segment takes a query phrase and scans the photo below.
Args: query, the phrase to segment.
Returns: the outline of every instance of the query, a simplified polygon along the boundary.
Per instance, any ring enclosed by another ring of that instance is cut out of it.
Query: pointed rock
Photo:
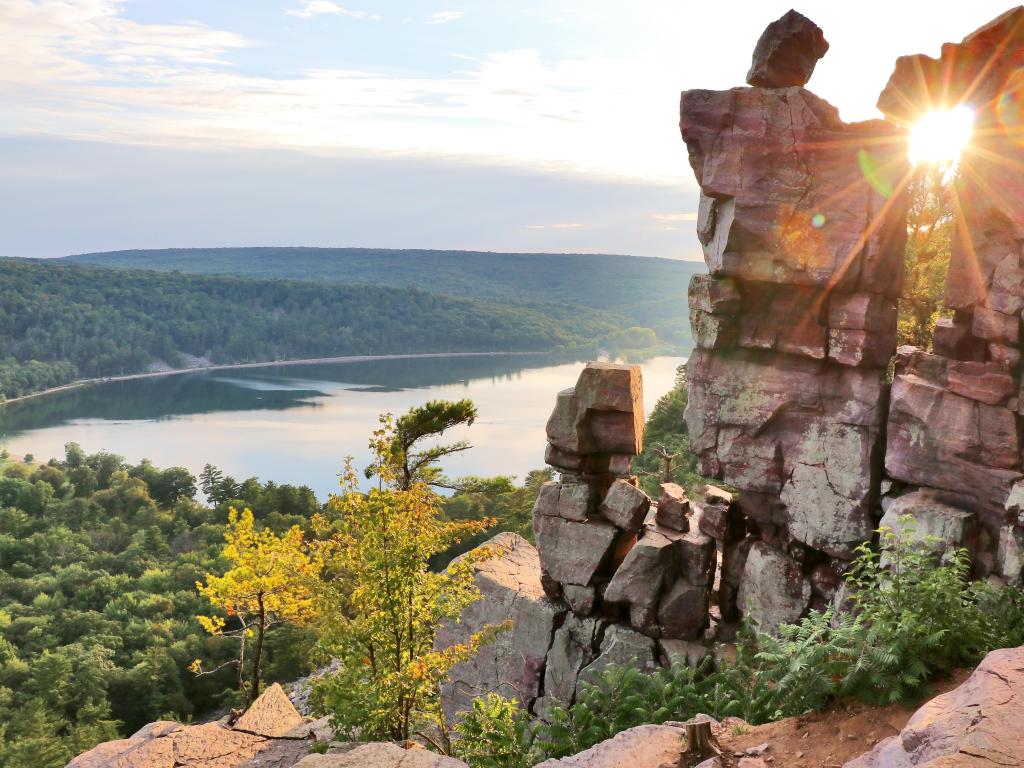
[[[777,20],[769,24],[760,37],[753,53],[751,66],[746,78],[747,83],[753,86],[772,88],[803,86],[808,82],[818,61],[825,55],[829,47],[822,30],[808,18],[794,10],[790,10]]]
[[[269,738],[275,738],[285,736],[295,728],[303,724],[303,720],[279,684],[275,683],[264,691],[234,725],[233,729]]]

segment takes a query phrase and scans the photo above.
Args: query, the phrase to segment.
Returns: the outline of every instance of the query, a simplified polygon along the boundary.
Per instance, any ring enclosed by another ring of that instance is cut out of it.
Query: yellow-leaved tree
[[[265,528],[257,529],[251,510],[245,509],[240,513],[232,507],[229,512],[223,555],[232,564],[222,577],[207,573],[206,583],[197,582],[197,588],[221,614],[196,617],[211,635],[237,637],[238,651],[235,659],[205,671],[199,658],[189,668],[197,674],[211,674],[229,665],[237,665],[238,683],[247,707],[260,695],[263,650],[267,632],[284,623],[303,624],[315,617],[314,584],[320,569],[319,553],[306,547],[302,530],[296,525],[280,536]]]
[[[390,417],[382,417],[382,426],[370,443],[375,455],[374,473],[380,477],[380,486],[362,494],[350,461],[342,477],[342,493],[331,497],[326,513],[315,520],[325,575],[318,588],[320,648],[326,658],[338,658],[338,671],[321,679],[314,687],[314,702],[332,717],[332,725],[341,733],[366,739],[408,740],[416,734],[437,744],[446,734],[439,704],[439,685],[456,663],[471,656],[499,627],[493,627],[445,650],[433,650],[436,631],[444,621],[457,621],[465,607],[480,596],[473,579],[473,564],[490,553],[478,551],[461,559],[440,572],[430,571],[430,557],[492,525],[494,521],[446,521],[440,509],[441,498],[402,465],[409,451],[393,452],[395,429]]]

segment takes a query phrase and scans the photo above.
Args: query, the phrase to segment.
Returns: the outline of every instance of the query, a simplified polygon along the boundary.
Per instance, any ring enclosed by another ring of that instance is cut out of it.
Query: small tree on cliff
[[[458,489],[458,485],[446,479],[437,465],[441,458],[470,449],[472,444],[465,440],[446,445],[440,445],[417,450],[417,446],[427,439],[443,435],[445,431],[460,425],[472,425],[477,416],[476,406],[468,399],[457,401],[436,400],[411,409],[394,422],[390,414],[381,415],[381,426],[373,435],[370,446],[376,459],[366,470],[366,478],[377,476],[402,490],[409,490],[415,482],[431,486]],[[381,470],[387,474],[386,481]]]
[[[388,450],[402,440],[386,419],[376,438],[376,470],[382,485],[364,495],[358,489],[351,461],[342,477],[342,493],[331,497],[326,514],[315,519],[315,526],[324,539],[318,546],[322,552],[325,578],[319,582],[320,648],[326,658],[337,657],[340,670],[322,679],[314,688],[314,698],[332,717],[332,724],[342,733],[368,739],[408,740],[414,733],[429,739],[444,731],[439,702],[439,685],[453,666],[473,653],[491,632],[487,631],[439,652],[434,650],[435,633],[444,622],[457,620],[463,609],[480,595],[474,584],[473,563],[486,555],[476,552],[439,573],[430,571],[429,558],[494,523],[490,520],[452,522],[442,517],[439,497],[401,461],[392,461]]]
[[[945,309],[944,301],[945,287],[951,252],[954,221],[954,189],[948,168],[932,164],[922,164],[914,169],[909,184],[910,207],[908,213],[908,237],[904,261],[904,283],[899,309],[898,335],[900,344],[911,344],[927,350],[931,348],[931,334],[936,322]]]
[[[267,631],[286,623],[305,623],[314,616],[312,584],[320,565],[305,548],[302,530],[296,525],[279,537],[267,529],[256,530],[252,512],[246,508],[240,515],[233,507],[229,512],[223,554],[232,566],[223,576],[207,575],[206,583],[197,582],[198,591],[226,615],[197,616],[200,622],[211,635],[234,637],[238,643],[238,653],[234,659],[212,670],[203,670],[201,660],[196,659],[189,668],[197,674],[210,674],[229,665],[237,666],[238,683],[247,707],[260,695],[263,652]]]

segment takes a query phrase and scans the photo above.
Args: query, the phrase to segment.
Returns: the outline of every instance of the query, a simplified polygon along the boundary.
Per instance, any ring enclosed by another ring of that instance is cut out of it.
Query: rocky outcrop
[[[621,732],[612,738],[574,756],[558,760],[554,759],[542,762],[535,768],[622,768],[626,766],[633,768],[660,768],[664,766],[676,766],[685,745],[685,730],[677,724],[643,725]]]
[[[469,768],[464,762],[421,749],[406,749],[390,743],[370,743],[340,754],[311,754],[295,764],[295,768]]]
[[[529,709],[540,692],[545,672],[545,664],[554,631],[567,611],[565,606],[545,596],[541,583],[541,568],[537,550],[519,535],[512,533],[501,533],[481,546],[494,555],[475,564],[475,583],[481,594],[480,598],[465,609],[459,623],[440,628],[435,640],[435,647],[442,648],[465,641],[470,635],[488,627],[512,621],[512,630],[499,634],[494,642],[486,645],[472,658],[455,666],[441,689],[442,707],[450,723],[458,722],[461,713],[470,710],[472,700],[492,692],[515,699]]]
[[[965,682],[956,689],[933,699],[918,710],[899,734],[885,740],[869,753],[845,764],[845,768],[935,768],[949,766],[1014,766],[1024,764],[1024,735],[1020,727],[1020,716],[1024,703],[1024,647],[992,651]]]
[[[690,285],[690,320],[698,346],[688,363],[689,399],[686,420],[701,472],[741,490],[738,502],[747,523],[728,531],[713,520],[708,526],[722,537],[723,551],[745,552],[733,545],[746,528],[755,543],[742,565],[730,565],[722,613],[731,616],[736,598],[739,612],[766,629],[798,617],[811,603],[810,573],[821,566],[839,571],[858,545],[871,538],[882,477],[886,392],[885,369],[895,350],[896,303],[905,239],[906,203],[900,182],[908,167],[896,129],[881,121],[846,124],[833,106],[801,87],[828,46],[818,27],[792,11],[768,27],[758,45],[749,81],[760,87],[682,93],[680,127],[701,192],[697,231],[710,274],[695,276]]]
[[[1020,451],[1020,314],[1024,306],[1024,265],[1020,262],[1024,240],[1024,183],[1018,170],[1024,151],[1018,139],[1022,117],[1019,108],[1020,66],[1024,59],[1024,8],[1015,8],[964,38],[959,44],[945,44],[938,59],[923,55],[901,56],[877,104],[892,122],[909,126],[930,109],[968,108],[973,112],[974,126],[970,144],[962,155],[956,184],[957,218],[944,300],[955,316],[939,321],[933,336],[934,355],[907,348],[898,355],[889,414],[885,464],[888,475],[903,484],[928,489],[975,520],[981,531],[975,563],[980,576],[993,570],[1016,581],[1020,575],[1014,546],[998,547],[1021,538],[1022,532],[1008,498],[1023,472]]]
[[[159,721],[145,726],[127,739],[103,743],[73,759],[66,768],[289,768],[307,754],[312,742],[331,739],[325,723],[307,723],[296,711],[279,685],[274,684],[263,693],[233,726],[220,722],[188,726],[168,721]]]

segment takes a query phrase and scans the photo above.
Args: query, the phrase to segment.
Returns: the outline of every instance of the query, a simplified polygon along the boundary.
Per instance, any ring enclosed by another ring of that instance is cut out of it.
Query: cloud
[[[194,23],[177,25],[135,22],[121,13],[128,0],[79,0],[57,3],[3,0],[0,8],[0,74],[0,91],[5,113],[0,135],[40,135],[141,145],[297,149],[325,154],[347,151],[373,151],[610,176],[693,186],[677,132],[674,75],[641,59],[570,56],[551,59],[532,49],[502,50],[452,60],[451,70],[421,74],[326,68],[267,75],[245,71],[232,57],[251,42],[240,35]],[[298,12],[314,7],[310,0]]]
[[[587,226],[585,223],[572,222],[566,223],[540,224],[529,224],[524,226],[528,229],[535,230],[562,230],[581,229]]]
[[[429,19],[423,23],[430,25],[444,24],[461,19],[465,15],[463,11],[443,11],[433,13]]]
[[[286,10],[287,15],[305,19],[320,15],[331,15],[342,16],[355,19],[379,19],[378,15],[372,15],[365,11],[358,10],[354,11],[343,7],[329,0],[302,0],[302,8]]]
[[[651,216],[656,220],[663,223],[684,222],[695,222],[698,218],[698,212],[685,212],[683,213],[655,214]]]

